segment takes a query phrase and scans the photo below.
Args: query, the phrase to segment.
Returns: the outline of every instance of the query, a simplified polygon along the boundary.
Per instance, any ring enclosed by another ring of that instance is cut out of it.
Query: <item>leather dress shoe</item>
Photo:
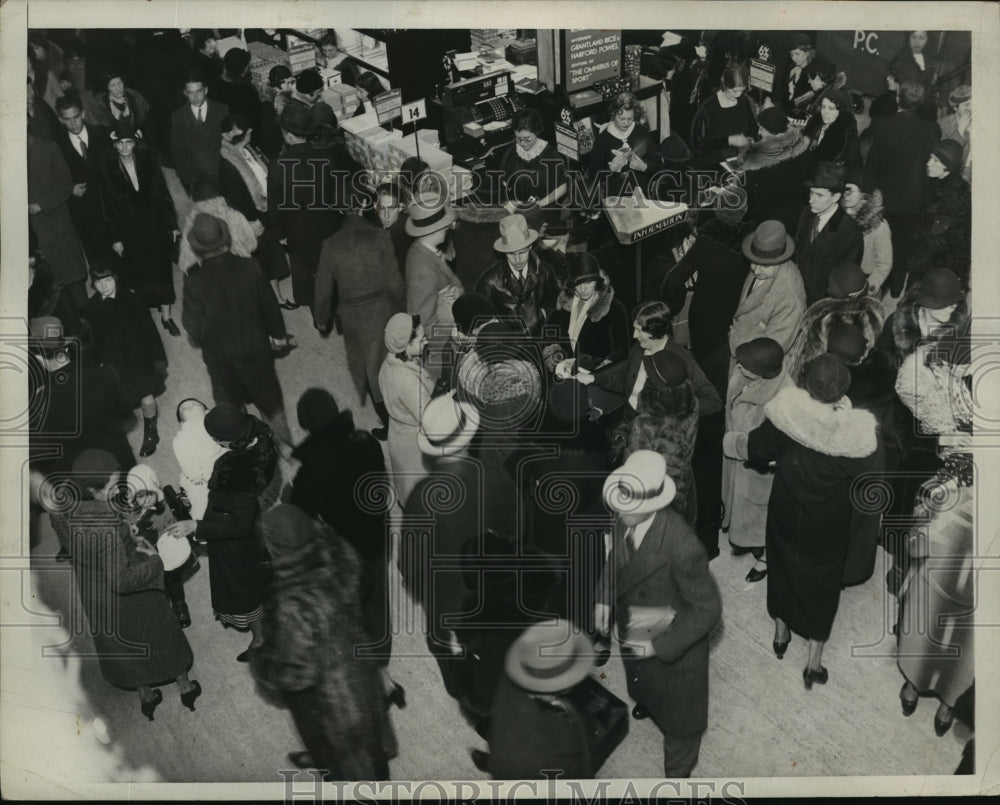
[[[935,734],[939,737],[944,736],[949,730],[953,722],[954,716],[950,710],[949,715],[947,719],[941,719],[938,713],[935,714],[934,723]]]
[[[755,583],[760,581],[767,577],[767,568],[759,569],[756,567],[752,567],[745,577],[746,582]]]
[[[633,708],[631,712],[632,717],[637,720],[644,720],[650,717],[650,713],[642,706],[637,703]]]
[[[900,691],[899,695],[903,716],[908,717],[914,713],[917,708],[919,700],[919,693],[917,698],[911,699],[906,698],[904,694],[909,687],[907,683],[904,684]]]
[[[472,761],[477,769],[485,773],[489,773],[489,767],[490,755],[488,752],[478,749],[472,749],[470,753]]]
[[[599,648],[597,651],[597,657],[594,663],[595,667],[602,667],[609,661],[611,654],[610,649],[604,648]]]

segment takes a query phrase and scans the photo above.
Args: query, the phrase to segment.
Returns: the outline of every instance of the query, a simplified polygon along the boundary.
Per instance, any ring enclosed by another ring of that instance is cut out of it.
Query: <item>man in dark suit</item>
[[[704,551],[693,531],[670,506],[676,487],[667,474],[665,459],[655,451],[634,451],[620,470],[610,475],[604,485],[604,501],[618,516],[611,537],[611,551],[599,589],[595,615],[599,630],[610,634],[612,622],[617,626],[630,696],[637,702],[631,714],[637,719],[652,717],[664,736],[664,774],[670,778],[689,777],[697,761],[702,735],[707,726],[709,634],[721,618],[721,598]]]
[[[192,69],[187,74],[184,89],[186,103],[174,111],[171,117],[171,156],[178,176],[189,195],[199,177],[205,177],[218,187],[221,143],[221,123],[228,113],[228,108],[223,104],[208,99],[208,91],[205,78],[200,71]]]
[[[795,238],[795,261],[801,274],[806,295],[806,306],[826,297],[829,277],[834,268],[844,263],[860,264],[864,250],[863,236],[859,226],[839,205],[845,182],[845,169],[834,163],[820,163],[813,178],[805,183],[810,189],[808,205],[800,215]]]
[[[256,260],[236,256],[230,252],[231,238],[227,223],[202,212],[194,218],[188,239],[201,264],[191,268],[185,278],[183,292],[183,324],[193,344],[201,349],[216,404],[227,403],[242,407],[247,400],[251,401],[268,421],[285,454],[291,453],[291,436],[284,407],[282,391],[275,370],[271,339],[288,344],[284,322],[277,301]]]
[[[110,133],[106,128],[88,122],[79,97],[74,93],[69,93],[56,100],[56,110],[64,129],[56,139],[69,168],[73,188],[68,204],[74,226],[87,258],[90,262],[109,253],[111,243],[105,222],[99,190],[101,164],[111,149]]]
[[[898,297],[904,285],[918,212],[921,207],[921,199],[926,163],[932,150],[940,138],[940,130],[937,124],[922,117],[919,111],[925,99],[925,87],[917,80],[903,80],[897,90],[899,109],[893,116],[873,118],[871,127],[872,141],[866,165],[872,176],[874,185],[882,191],[885,217],[891,229],[893,252],[893,268],[886,283],[890,293]]]

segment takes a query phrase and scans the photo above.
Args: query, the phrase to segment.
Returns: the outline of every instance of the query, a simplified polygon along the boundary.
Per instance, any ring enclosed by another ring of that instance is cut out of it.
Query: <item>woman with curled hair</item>
[[[435,381],[423,366],[421,356],[427,341],[419,315],[398,313],[391,317],[385,327],[384,340],[388,353],[379,372],[379,385],[389,419],[387,440],[394,486],[401,506],[405,504],[416,483],[428,473],[417,440],[422,414],[433,393]]]
[[[696,165],[700,167],[718,167],[717,163],[737,155],[741,150],[746,149],[759,133],[755,110],[746,92],[749,85],[749,72],[746,63],[732,62],[723,70],[720,88],[705,100],[696,113],[692,126],[690,143],[697,156]]]
[[[786,64],[784,80],[779,79],[775,84],[775,103],[783,107],[789,115],[799,116],[814,100],[817,94],[832,81],[835,71],[829,60],[817,51],[808,36],[803,33],[795,33],[789,43],[789,57]]]
[[[684,361],[669,351],[662,350],[641,359],[648,378],[638,395],[638,403],[633,414],[629,411],[612,436],[612,455],[617,464],[637,450],[651,450],[663,456],[666,461],[668,475],[674,481],[677,492],[671,505],[693,528],[697,518],[697,501],[692,463],[698,427],[699,407]]]
[[[380,79],[373,73],[368,70],[359,74],[355,81],[355,85],[359,102],[353,116],[358,117],[374,109],[374,97],[386,91]]]
[[[567,192],[567,184],[564,160],[551,143],[542,138],[543,128],[541,116],[533,108],[516,111],[512,119],[514,142],[501,158],[500,167],[504,178],[505,208],[510,215],[520,211],[526,217],[529,227],[536,228],[543,222],[557,220],[559,212],[558,203]]]
[[[609,123],[599,124],[590,159],[590,172],[592,177],[597,179],[603,196],[631,195],[638,186],[646,193],[649,176],[659,168],[660,159],[639,101],[632,92],[622,92],[612,98],[607,105]]]
[[[805,126],[804,135],[809,139],[809,148],[816,162],[832,162],[845,165],[849,169],[861,167],[861,157],[857,124],[852,111],[850,99],[846,92],[830,87],[822,94],[816,111]]]

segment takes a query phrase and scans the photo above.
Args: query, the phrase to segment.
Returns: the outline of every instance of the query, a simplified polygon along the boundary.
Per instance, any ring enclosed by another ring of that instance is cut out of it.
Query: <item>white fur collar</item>
[[[800,444],[825,455],[852,458],[861,458],[871,455],[877,448],[877,426],[875,418],[870,412],[860,409],[853,409],[847,396],[833,404],[824,404],[812,398],[806,390],[796,387],[785,387],[765,406],[765,415],[778,429]]]

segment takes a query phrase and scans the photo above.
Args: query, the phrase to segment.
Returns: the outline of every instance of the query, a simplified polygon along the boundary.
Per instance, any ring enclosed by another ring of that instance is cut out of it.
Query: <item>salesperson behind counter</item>
[[[543,130],[542,118],[536,110],[523,109],[516,112],[511,120],[515,143],[501,157],[500,168],[503,174],[503,190],[504,206],[509,214],[520,213],[526,217],[529,228],[537,229],[544,222],[553,223],[559,218],[561,210],[560,202],[567,192],[566,168],[564,160],[553,145],[540,137]]]
[[[649,177],[660,168],[660,157],[638,100],[632,92],[622,92],[613,97],[608,104],[609,123],[599,127],[591,154],[590,171],[592,179],[596,179],[602,189],[602,196],[618,196],[623,191],[631,195],[638,186],[646,194]]]

